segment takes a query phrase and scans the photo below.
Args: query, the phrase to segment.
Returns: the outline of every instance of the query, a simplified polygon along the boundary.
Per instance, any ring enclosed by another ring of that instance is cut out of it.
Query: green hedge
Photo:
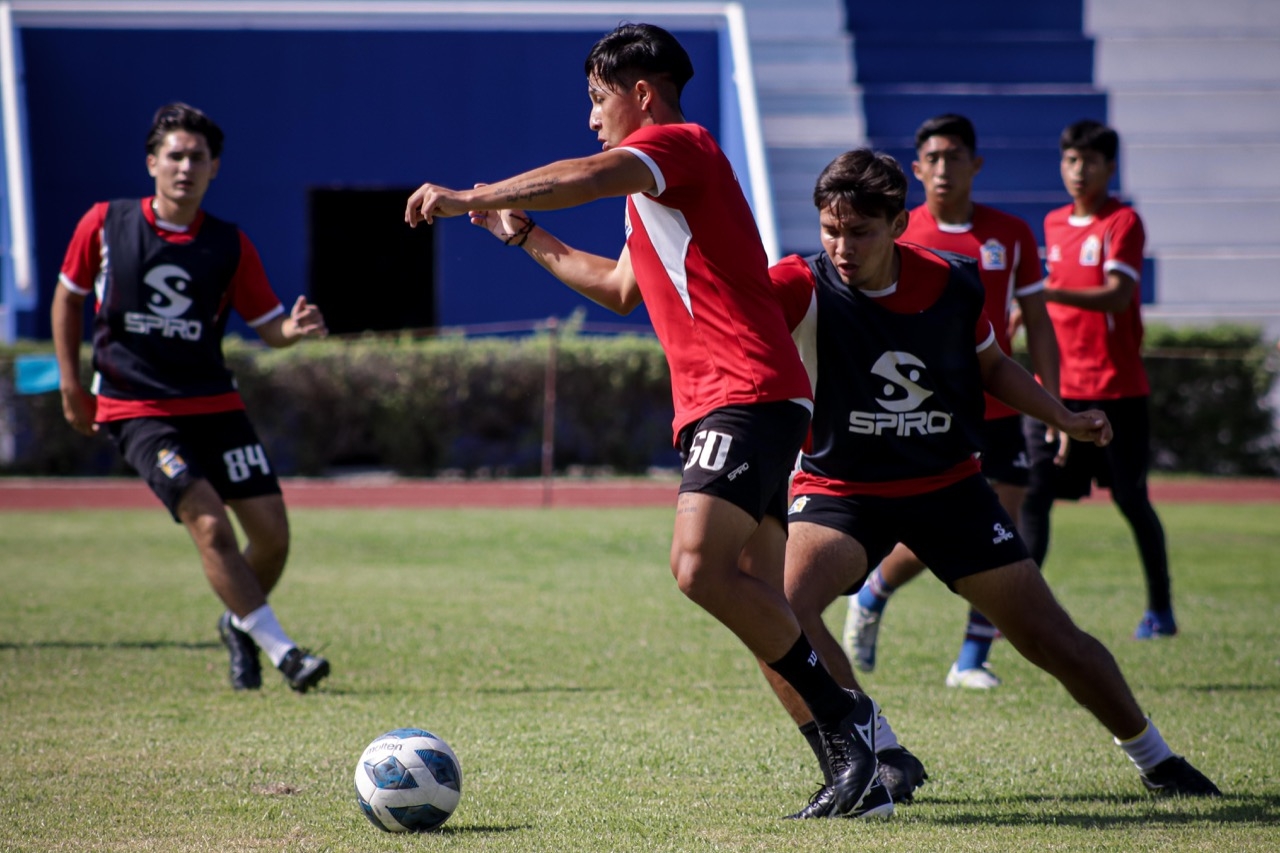
[[[287,350],[271,350],[235,339],[227,340],[226,351],[251,415],[281,474],[320,475],[340,466],[372,466],[410,475],[460,474],[533,475],[541,468],[543,389],[550,338],[546,334],[521,339],[444,337],[422,340],[379,338],[309,342]],[[1267,401],[1275,376],[1275,358],[1257,330],[1235,327],[1178,330],[1150,328],[1147,361],[1153,386],[1152,419],[1155,465],[1161,469],[1216,474],[1265,474],[1280,471],[1273,415]],[[667,364],[655,339],[641,336],[589,337],[568,332],[557,337],[557,394],[554,462],[558,472],[577,466],[631,473],[678,462],[670,446],[671,401]],[[87,439],[65,426],[57,393],[17,397],[13,392],[13,359],[20,352],[50,352],[47,344],[0,349],[0,403],[9,413],[16,457],[0,469],[3,473],[64,475],[126,473],[106,439]]]
[[[231,337],[225,344],[226,355],[252,418],[281,474],[319,475],[337,466],[377,466],[414,476],[446,472],[530,475],[541,471],[543,400],[550,336],[545,334],[521,339],[444,337],[422,340],[375,338],[308,342],[286,350],[272,350]],[[558,470],[581,466],[633,473],[677,461],[671,446],[671,392],[665,359],[655,339],[640,336],[590,337],[568,333],[557,336],[555,463]],[[14,350],[0,349],[0,393],[11,405],[17,441],[17,456],[6,470],[10,473],[51,474],[124,473],[105,438],[87,439],[66,427],[57,394],[13,396],[12,386]]]
[[[1147,328],[1145,360],[1152,389],[1151,404],[1153,463],[1158,469],[1224,475],[1274,474],[1280,471],[1280,447],[1274,429],[1276,415],[1270,398],[1277,372],[1276,353],[1257,328],[1226,325],[1204,328],[1170,328],[1156,325]]]

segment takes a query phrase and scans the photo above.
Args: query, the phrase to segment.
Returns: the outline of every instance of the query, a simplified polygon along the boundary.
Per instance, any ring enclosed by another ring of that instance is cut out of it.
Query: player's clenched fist
[[[457,216],[467,212],[467,205],[460,200],[460,194],[456,191],[443,187],[427,183],[421,186],[409,198],[405,212],[405,220],[412,228],[425,221],[430,225],[435,217],[448,217]]]
[[[1103,447],[1109,444],[1113,437],[1112,427],[1105,413],[1095,408],[1078,413],[1074,413],[1070,419],[1064,421],[1060,426],[1063,432],[1080,441],[1092,443]]]

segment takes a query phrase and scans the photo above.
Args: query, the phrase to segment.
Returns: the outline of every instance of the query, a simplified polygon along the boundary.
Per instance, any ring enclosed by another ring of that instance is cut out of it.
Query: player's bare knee
[[[249,539],[248,550],[252,552],[254,557],[254,562],[278,569],[284,566],[289,553],[290,541],[287,526],[267,532],[260,532]]]
[[[671,557],[671,571],[681,592],[687,597],[696,602],[702,593],[702,587],[706,586],[703,568],[703,562],[696,552],[673,549]]]
[[[184,517],[184,522],[198,548],[202,551],[210,551],[224,555],[239,552],[235,532],[228,519],[211,514],[203,513]]]

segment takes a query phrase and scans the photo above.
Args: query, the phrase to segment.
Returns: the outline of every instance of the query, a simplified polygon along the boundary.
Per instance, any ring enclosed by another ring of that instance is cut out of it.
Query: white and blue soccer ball
[[[458,760],[449,745],[436,735],[419,728],[401,728],[381,734],[364,749],[355,769],[355,784],[358,802],[369,821],[382,830],[393,832],[422,832],[438,829],[456,809],[461,796],[462,774]]]

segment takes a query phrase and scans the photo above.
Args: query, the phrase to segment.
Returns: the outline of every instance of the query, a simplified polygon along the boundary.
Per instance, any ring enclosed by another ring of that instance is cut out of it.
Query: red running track
[[[282,484],[288,505],[297,508],[533,508],[543,506],[574,508],[591,507],[600,508],[674,506],[677,486],[676,479],[556,479],[548,486],[538,479],[490,480],[412,480],[375,477],[350,479],[285,479]],[[65,509],[160,508],[157,500],[140,480],[125,478],[0,478],[0,511],[45,511]],[[1173,478],[1152,480],[1151,494],[1155,503],[1199,502],[1210,503],[1280,503],[1280,479]],[[1106,491],[1098,491],[1091,500],[1108,500]]]

